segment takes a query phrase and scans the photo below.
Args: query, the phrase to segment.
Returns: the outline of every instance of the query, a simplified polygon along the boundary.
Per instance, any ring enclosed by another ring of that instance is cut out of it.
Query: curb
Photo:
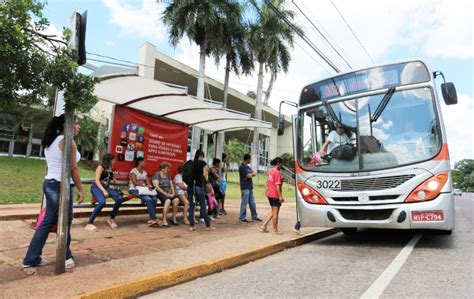
[[[77,299],[108,298],[116,298],[135,297],[139,295],[180,284],[201,277],[220,272],[224,270],[232,268],[260,259],[284,250],[296,247],[337,233],[340,230],[336,228],[330,228],[322,231],[305,235],[294,239],[281,242],[255,249],[218,259],[213,260],[185,267],[170,270],[147,276],[131,281],[96,290],[80,295],[72,297]]]

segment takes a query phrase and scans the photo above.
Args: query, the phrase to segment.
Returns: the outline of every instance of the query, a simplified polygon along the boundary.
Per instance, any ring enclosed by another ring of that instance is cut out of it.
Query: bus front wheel
[[[349,236],[356,234],[358,229],[356,228],[341,228],[341,232],[342,231],[344,235]]]

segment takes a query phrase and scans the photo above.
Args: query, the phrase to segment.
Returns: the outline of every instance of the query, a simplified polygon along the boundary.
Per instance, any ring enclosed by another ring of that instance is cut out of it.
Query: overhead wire
[[[296,8],[311,25],[318,33],[324,40],[333,50],[342,60],[349,68],[349,69],[353,69],[353,68],[350,64],[345,58],[333,45],[319,29],[314,23],[305,13],[295,2],[296,1],[292,0],[292,3]]]
[[[308,39],[306,35],[302,32],[289,20],[279,11],[277,7],[276,7],[268,0],[264,0],[265,3],[293,30],[307,45],[323,59],[325,63],[329,65],[335,72],[340,73],[341,71],[319,48],[310,40]]]
[[[355,38],[359,44],[365,52],[374,65],[376,63],[368,51],[360,40],[356,34],[337,7],[333,0],[331,0],[331,2],[333,6],[338,13],[341,18],[344,22]]]

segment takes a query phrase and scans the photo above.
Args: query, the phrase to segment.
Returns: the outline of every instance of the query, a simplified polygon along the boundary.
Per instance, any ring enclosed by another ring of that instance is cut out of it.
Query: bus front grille
[[[391,215],[393,211],[393,209],[370,210],[359,210],[339,209],[338,211],[340,212],[341,216],[347,220],[384,220],[388,219]]]
[[[384,177],[373,178],[359,179],[349,179],[341,180],[341,189],[336,191],[360,191],[383,190],[388,189],[395,188],[399,186],[415,176],[413,173],[409,175],[405,175]]]

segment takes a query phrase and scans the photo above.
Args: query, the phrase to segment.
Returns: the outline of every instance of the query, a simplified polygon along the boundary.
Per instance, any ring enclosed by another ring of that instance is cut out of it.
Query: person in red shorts
[[[272,233],[279,235],[283,234],[278,230],[278,217],[281,204],[284,200],[282,194],[282,188],[283,180],[280,171],[283,165],[283,161],[281,157],[277,157],[271,161],[272,168],[268,171],[267,186],[267,190],[266,194],[268,198],[271,208],[271,210],[260,228],[260,231],[265,233],[269,232],[267,228],[268,223],[272,220],[273,228]]]

